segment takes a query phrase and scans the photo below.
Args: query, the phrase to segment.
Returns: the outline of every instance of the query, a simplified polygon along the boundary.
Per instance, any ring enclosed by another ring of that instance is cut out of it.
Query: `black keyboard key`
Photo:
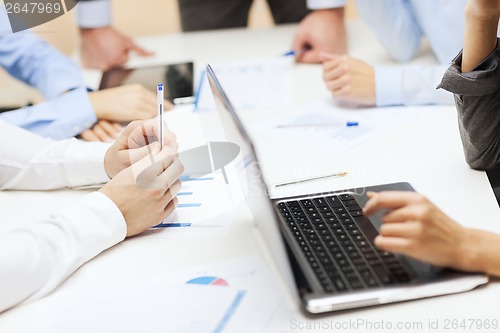
[[[349,230],[358,229],[357,225],[356,225],[353,223],[347,223],[349,224],[344,224],[344,228],[347,230]]]
[[[346,234],[346,231],[345,230],[341,228],[338,228],[333,230],[333,234],[337,236],[344,235]]]
[[[321,215],[325,218],[335,217],[335,215],[332,211],[328,211],[326,212],[320,212]]]
[[[364,234],[367,236],[368,240],[373,241],[373,240],[378,234],[378,232],[370,221],[366,216],[361,216],[359,217],[354,217],[355,222],[357,223],[361,230],[363,230]]]
[[[301,205],[305,208],[313,206],[313,204],[311,200],[307,199],[303,200],[300,200]]]
[[[348,207],[349,206],[353,206],[355,205],[359,207],[358,202],[357,204],[356,200],[349,200],[347,201],[343,201],[344,206]]]
[[[328,206],[324,206],[322,207],[318,207],[318,211],[322,213],[327,212],[332,212],[332,209]]]
[[[333,209],[335,213],[343,213],[347,212],[346,208],[342,206],[343,207],[336,207]]]
[[[354,290],[364,289],[363,285],[359,279],[354,280],[350,281],[351,287]]]
[[[324,242],[328,242],[329,241],[334,240],[334,239],[333,235],[329,234],[325,235],[322,235],[321,238]]]
[[[316,213],[319,211],[313,206],[309,206],[311,207],[305,207],[304,210],[306,213],[306,214],[315,212]]]
[[[343,218],[339,221],[343,224],[355,223],[354,222],[354,220],[350,218]]]
[[[352,230],[350,230],[349,233],[351,236],[355,236],[361,234],[360,230],[356,229]]]
[[[336,207],[342,207],[343,205],[339,198],[336,196],[329,196],[331,197],[327,197],[327,200],[330,205],[335,208]]]
[[[342,241],[344,240],[348,240],[348,236],[346,234],[342,234],[342,235],[337,236],[338,240]]]
[[[362,208],[358,205],[353,205],[349,206],[346,206],[347,210],[350,212],[358,211],[362,211]]]
[[[336,279],[333,281],[335,288],[339,291],[346,291],[347,289],[347,288],[341,279]]]
[[[345,201],[354,200],[353,196],[350,194],[343,194],[339,196],[342,201]]]
[[[321,223],[323,223],[323,219],[319,217],[313,217],[315,218],[311,218],[311,220],[310,220],[313,225]]]
[[[389,284],[391,284],[393,281],[390,276],[390,273],[382,266],[376,266],[371,268],[373,269],[373,270],[378,277],[381,282],[386,285]]]
[[[346,212],[342,213],[337,213],[338,218],[341,219],[350,219],[350,215]]]
[[[364,255],[367,260],[373,260],[378,259],[377,255],[373,252],[367,252],[369,253],[365,253]]]
[[[287,204],[286,205],[289,207],[296,207],[300,206],[299,202],[297,201],[289,201],[285,203]]]
[[[361,210],[359,211],[351,211],[350,213],[352,217],[358,217],[363,216],[363,212]]]
[[[325,217],[324,219],[326,223],[330,225],[339,221],[337,218],[333,217]]]
[[[317,207],[323,207],[328,206],[328,205],[325,198],[316,198],[312,199],[314,203]]]
[[[315,226],[316,230],[323,230],[328,229],[328,228],[325,223],[316,223]]]

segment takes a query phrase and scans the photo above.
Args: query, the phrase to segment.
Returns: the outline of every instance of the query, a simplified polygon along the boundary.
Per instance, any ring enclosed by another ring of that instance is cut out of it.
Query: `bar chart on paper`
[[[211,236],[215,232],[224,232],[229,224],[231,219],[233,205],[231,191],[230,187],[225,182],[222,172],[220,170],[202,177],[196,178],[185,175],[181,177],[182,186],[180,191],[177,196],[178,200],[178,205],[175,211],[160,224],[154,227],[154,232],[147,233],[152,236],[164,237],[177,236],[181,235],[190,237],[210,234]]]

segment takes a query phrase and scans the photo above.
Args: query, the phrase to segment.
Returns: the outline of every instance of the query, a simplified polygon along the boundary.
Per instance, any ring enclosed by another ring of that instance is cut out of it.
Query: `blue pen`
[[[309,46],[307,46],[305,47],[299,51],[295,50],[291,50],[283,54],[283,56],[296,56],[306,52],[307,51],[311,50],[311,47]]]
[[[338,126],[355,127],[359,126],[359,122],[353,121],[346,121],[348,122],[344,122],[324,123],[314,123],[294,124],[289,124],[279,125],[275,127],[278,128],[291,128],[310,127],[324,127],[333,126],[331,127]]]
[[[198,111],[198,106],[201,92],[205,75],[205,70],[202,70],[200,77],[200,80],[198,84],[197,90],[195,95],[194,106],[195,112]]]

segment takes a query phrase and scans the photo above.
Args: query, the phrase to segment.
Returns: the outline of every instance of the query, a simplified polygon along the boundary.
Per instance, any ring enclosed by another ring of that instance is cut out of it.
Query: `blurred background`
[[[175,33],[181,32],[180,20],[177,0],[111,0],[113,7],[113,25],[121,32],[133,37],[148,35]],[[55,46],[64,53],[73,57],[79,46],[79,36],[74,19],[75,11],[32,29],[39,36]],[[3,105],[24,105],[30,102],[38,102],[43,100],[40,94],[24,84],[13,79],[0,67],[0,99]],[[274,23],[267,2],[263,0],[254,0],[250,13],[249,22],[249,28],[254,29],[273,27]],[[346,17],[354,20],[357,16],[354,0],[349,0],[346,9]]]

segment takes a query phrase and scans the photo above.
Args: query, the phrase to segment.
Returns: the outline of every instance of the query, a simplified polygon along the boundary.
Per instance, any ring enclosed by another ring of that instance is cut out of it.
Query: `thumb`
[[[156,141],[152,143],[138,148],[128,150],[129,156],[129,157],[131,164],[137,163],[150,154],[153,155],[157,154],[159,151],[159,143]]]
[[[146,149],[139,152],[134,157],[138,159],[136,163],[132,164],[131,166],[133,173],[136,178],[142,174],[147,170],[146,175],[150,175],[155,174],[156,176],[162,173],[173,161],[176,157],[174,150],[168,147],[164,147],[160,152],[159,144],[155,142],[145,147],[139,148],[142,149],[146,148]],[[144,154],[142,158],[139,158],[140,154]]]

